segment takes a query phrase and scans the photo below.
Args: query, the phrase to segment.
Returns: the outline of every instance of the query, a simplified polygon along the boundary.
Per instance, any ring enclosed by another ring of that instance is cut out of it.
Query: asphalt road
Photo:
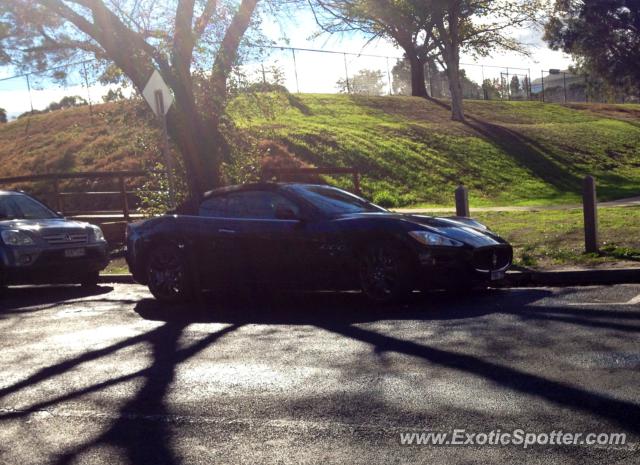
[[[105,285],[90,295],[78,288],[11,288],[0,302],[0,464],[135,464],[338,463],[342,464],[405,463],[454,464],[640,464],[638,441],[640,430],[640,285],[499,290],[481,294],[428,294],[400,307],[372,308],[355,294],[292,294],[271,296],[209,296],[202,312],[189,314],[184,307],[160,307],[140,285]],[[526,432],[625,432],[628,440],[625,445],[517,446],[401,446],[399,434],[420,431],[448,432],[456,428],[475,433],[521,429]]]

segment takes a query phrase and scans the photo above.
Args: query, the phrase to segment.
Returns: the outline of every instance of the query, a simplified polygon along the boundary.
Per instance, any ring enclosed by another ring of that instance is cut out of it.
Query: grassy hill
[[[469,121],[465,124],[451,122],[445,105],[409,97],[374,97],[335,95],[252,94],[236,98],[229,106],[228,112],[243,138],[263,144],[253,144],[259,152],[274,146],[305,163],[314,166],[357,166],[363,173],[363,190],[371,197],[395,205],[451,203],[453,189],[461,182],[470,188],[472,205],[502,204],[535,205],[577,202],[580,196],[582,176],[592,173],[597,179],[600,199],[611,199],[640,194],[640,105],[559,105],[534,102],[465,102]],[[143,104],[113,103],[94,107],[92,117],[86,107],[65,110],[21,120],[0,126],[0,177],[40,172],[125,169],[143,167],[159,158],[153,121]],[[270,154],[258,153],[265,161]],[[348,186],[348,180],[335,180]]]

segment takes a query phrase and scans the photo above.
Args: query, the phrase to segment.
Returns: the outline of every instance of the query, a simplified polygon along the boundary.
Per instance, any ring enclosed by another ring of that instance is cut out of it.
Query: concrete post
[[[456,216],[467,217],[471,216],[470,215],[468,197],[468,192],[466,188],[461,184],[455,191]]]
[[[591,176],[586,176],[584,180],[583,191],[583,206],[584,220],[585,242],[585,251],[588,253],[598,253],[598,232],[597,209],[597,201],[595,179]]]

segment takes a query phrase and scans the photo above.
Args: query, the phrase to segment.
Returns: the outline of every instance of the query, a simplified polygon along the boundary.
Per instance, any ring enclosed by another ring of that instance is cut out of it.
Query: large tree
[[[433,21],[429,7],[430,1],[410,0],[310,0],[318,23],[322,30],[331,33],[343,33],[360,32],[373,39],[382,37],[390,40],[404,51],[406,60],[410,63],[411,81],[411,92],[413,96],[427,97],[425,82],[424,65],[437,48],[430,35],[433,28]]]
[[[318,5],[316,18],[322,29],[328,32],[361,32],[373,38],[384,37],[403,49],[411,68],[412,96],[427,96],[424,72],[424,64],[430,61],[436,62],[446,71],[450,88],[452,120],[464,120],[462,99],[463,95],[460,76],[460,53],[466,52],[474,56],[485,56],[497,50],[525,52],[525,48],[513,37],[513,29],[534,23],[541,10],[541,0],[309,0],[312,5]]]
[[[219,128],[229,72],[236,61],[240,42],[249,26],[258,0],[242,0],[225,2],[218,0],[99,0],[1,0],[0,5],[0,60],[28,69],[42,69],[92,56],[124,73],[140,92],[156,68],[174,93],[175,101],[167,116],[168,131],[181,152],[191,193],[196,196],[219,182],[223,143]]]
[[[526,47],[514,37],[514,33],[518,28],[533,27],[538,23],[542,12],[543,0],[433,0],[436,33],[434,34],[449,81],[451,100],[452,120],[464,121],[463,96],[460,75],[460,53],[464,52],[477,57],[484,57],[495,52],[508,51],[527,54]]]
[[[545,39],[553,49],[559,49],[571,54],[576,58],[580,67],[605,78],[611,86],[640,86],[640,0],[556,0],[553,11],[545,27]]]

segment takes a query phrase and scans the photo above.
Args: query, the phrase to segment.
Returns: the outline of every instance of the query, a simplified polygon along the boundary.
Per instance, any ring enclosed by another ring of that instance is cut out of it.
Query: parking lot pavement
[[[640,460],[637,442],[640,429],[640,285],[499,290],[478,294],[429,293],[401,306],[373,309],[356,294],[287,294],[271,296],[207,296],[201,310],[158,305],[141,285],[104,285],[92,294],[73,287],[9,289],[0,304],[0,464],[56,464],[309,463],[418,463],[463,464],[479,463],[638,464]],[[425,431],[447,432],[460,429],[472,434],[521,430],[530,433],[588,433],[619,432],[627,434],[627,443],[614,445],[463,445],[459,446],[401,445],[401,434]]]

